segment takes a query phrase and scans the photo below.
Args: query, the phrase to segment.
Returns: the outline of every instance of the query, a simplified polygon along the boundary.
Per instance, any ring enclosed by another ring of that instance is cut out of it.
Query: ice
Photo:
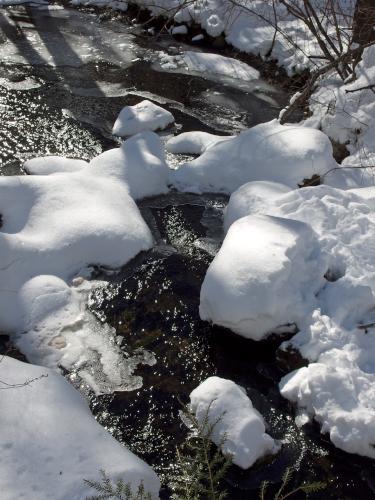
[[[274,454],[279,450],[279,446],[265,431],[265,424],[261,415],[253,406],[244,389],[239,386],[232,381],[214,376],[207,379],[198,386],[190,395],[190,408],[195,415],[199,423],[203,423],[208,416],[208,424],[216,424],[213,429],[212,440],[215,444],[220,445],[224,454],[232,456],[233,463],[244,469],[251,467],[258,459],[270,454]]]
[[[315,234],[309,225],[297,221],[267,216],[250,215],[237,220],[231,225],[220,250],[208,269],[201,290],[199,311],[201,318],[226,327],[245,337],[260,340],[264,338],[274,329],[282,325],[300,322],[316,303],[315,295],[323,285],[327,264],[326,256],[321,251]]]
[[[81,500],[93,494],[93,490],[84,482],[84,478],[100,480],[99,470],[104,469],[112,480],[123,479],[125,483],[131,483],[132,489],[135,493],[141,481],[154,499],[158,498],[160,483],[154,471],[144,462],[119,443],[95,421],[87,404],[79,393],[60,375],[49,369],[23,363],[8,357],[2,357],[0,364],[0,382],[1,394],[0,417],[1,424],[0,439],[0,482],[1,496],[3,500],[12,500],[24,498],[31,500]]]
[[[194,51],[185,51],[178,55],[170,55],[163,52],[159,53],[161,68],[166,70],[175,69],[181,72],[191,73],[203,76],[210,79],[224,78],[232,80],[239,80],[245,82],[249,82],[260,79],[260,73],[254,68],[245,63],[235,59],[217,54]]]
[[[113,134],[121,137],[131,136],[140,132],[162,130],[166,128],[174,122],[174,116],[168,111],[148,100],[145,100],[133,106],[127,106],[122,109],[113,127]]]
[[[332,156],[332,146],[327,136],[319,131],[295,125],[283,126],[273,119],[273,121],[258,125],[243,132],[239,136],[212,146],[198,158],[181,166],[175,173],[172,179],[178,189],[189,191],[214,192],[222,192],[231,193],[246,182],[262,180],[281,183],[295,189],[304,180],[324,173],[337,165]]]

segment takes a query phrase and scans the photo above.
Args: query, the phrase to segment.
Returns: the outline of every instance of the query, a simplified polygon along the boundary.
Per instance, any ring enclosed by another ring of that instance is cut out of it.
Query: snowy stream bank
[[[229,498],[240,499],[255,492],[264,478],[276,483],[288,465],[298,465],[296,480],[325,479],[331,483],[321,497],[336,498],[348,497],[371,498],[374,494],[372,460],[346,454],[334,447],[313,422],[299,429],[294,422],[294,409],[280,394],[277,382],[299,364],[278,346],[287,337],[274,337],[258,342],[242,338],[221,327],[211,325],[199,318],[199,296],[206,272],[222,243],[224,232],[237,217],[238,204],[245,215],[249,212],[232,197],[232,215],[224,212],[230,193],[250,179],[233,160],[240,148],[244,162],[252,153],[235,145],[226,160],[233,168],[233,185],[228,187],[223,171],[212,175],[210,163],[225,150],[202,138],[195,142],[181,142],[174,148],[192,147],[204,155],[170,177],[181,189],[196,191],[224,191],[224,195],[167,192],[166,168],[159,143],[153,134],[130,140],[120,151],[99,156],[101,152],[118,146],[120,140],[111,134],[113,124],[122,106],[135,104],[146,97],[174,114],[176,125],[164,134],[166,140],[174,133],[195,130],[227,136],[276,117],[286,97],[259,79],[255,71],[249,72],[258,82],[246,90],[243,79],[231,78],[225,71],[205,79],[198,74],[158,67],[176,60],[176,47],[171,51],[169,39],[150,46],[129,27],[116,21],[99,22],[96,15],[53,7],[36,9],[30,7],[0,11],[0,28],[5,35],[0,44],[0,152],[2,177],[0,206],[7,245],[2,256],[11,270],[3,275],[17,290],[28,277],[34,278],[21,288],[20,297],[28,333],[12,339],[31,361],[52,367],[60,364],[66,377],[87,397],[94,415],[114,436],[155,469],[162,480],[173,470],[174,448],[187,434],[178,416],[177,394],[186,402],[191,391],[209,376],[215,375],[235,381],[243,387],[267,423],[266,431],[282,444],[281,451],[243,472],[233,466],[228,475]],[[272,210],[275,216],[291,215],[296,201],[288,189],[295,188],[299,179],[292,176],[284,187],[264,196],[256,190],[254,214]],[[310,143],[302,133],[298,162],[304,161],[304,152],[321,144],[315,165],[319,174],[330,167],[329,143],[316,133]],[[94,162],[49,163],[47,177],[44,163],[25,164],[30,177],[12,177],[29,158],[53,154]],[[51,222],[48,211],[53,204],[56,216],[50,228],[57,251],[48,262],[42,252],[46,222]],[[293,234],[297,257],[302,246],[298,234],[308,235],[313,255],[316,241],[304,224],[309,215],[301,215]],[[118,451],[117,444],[107,436],[108,455],[116,462],[123,462],[128,478],[133,458]],[[61,336],[48,337],[57,322],[39,322],[45,311],[59,304]],[[154,492],[159,484],[150,469],[136,461],[134,477],[143,477]],[[128,157],[136,158],[145,175],[150,164],[158,173],[150,183],[137,182],[137,171]],[[31,302],[41,285],[57,296],[56,302],[43,304]],[[80,458],[81,477],[94,477],[101,464]],[[172,168],[189,161],[192,157],[169,153],[167,159]],[[23,276],[12,277],[12,251],[17,253]],[[310,304],[323,276],[317,276],[312,288],[303,299]],[[68,232],[75,252],[64,252],[64,241],[58,240]],[[206,179],[187,175],[193,164],[200,167]],[[16,303],[8,298],[2,305],[3,319]],[[358,206],[358,227],[362,227],[366,209]],[[3,331],[20,328],[19,324],[2,322]],[[101,236],[100,241],[90,239],[90,227]],[[48,279],[38,277],[40,270],[57,276]],[[311,173],[311,162],[305,161],[303,175]],[[79,269],[92,262],[103,264],[93,269]],[[66,199],[72,208],[67,217],[63,209]],[[126,215],[116,208],[126,199]],[[92,209],[87,220],[84,207],[90,202]],[[78,401],[74,410],[89,413]],[[97,208],[97,192],[106,202]],[[323,272],[326,256],[322,255],[319,270]],[[309,274],[315,275],[314,253]],[[120,272],[109,271],[108,267],[121,267]],[[92,271],[95,281],[84,280]],[[285,284],[280,280],[280,293],[285,292]],[[69,233],[72,220],[77,232]],[[69,447],[61,460],[69,459]],[[76,471],[70,481],[79,482]],[[73,318],[66,329],[66,316]],[[116,168],[124,159],[126,168]],[[359,203],[354,193],[349,201]],[[326,201],[332,204],[333,190]],[[35,270],[26,268],[32,260]],[[82,277],[70,281],[77,272]],[[92,424],[93,432],[103,432]],[[272,174],[272,160],[267,167]]]

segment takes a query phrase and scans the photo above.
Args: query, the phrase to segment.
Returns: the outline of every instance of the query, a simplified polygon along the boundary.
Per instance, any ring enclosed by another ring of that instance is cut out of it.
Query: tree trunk
[[[375,40],[375,0],[357,0],[355,10],[353,21],[353,42],[363,45]]]

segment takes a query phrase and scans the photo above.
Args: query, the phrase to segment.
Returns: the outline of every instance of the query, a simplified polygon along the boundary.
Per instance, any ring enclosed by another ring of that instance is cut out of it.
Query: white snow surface
[[[315,293],[322,287],[327,266],[326,256],[321,250],[314,232],[309,225],[294,220],[258,215],[249,215],[238,220],[231,225],[220,250],[208,269],[201,290],[199,311],[201,318],[226,327],[247,338],[261,340],[279,326],[294,323],[299,323],[316,304]]]
[[[220,445],[223,453],[233,456],[233,463],[244,469],[251,467],[258,459],[270,454],[276,453],[279,449],[279,445],[265,431],[265,424],[262,416],[253,406],[244,389],[229,380],[213,376],[201,383],[190,395],[190,407],[197,419],[201,424],[207,416],[210,425],[219,420],[213,430],[212,439],[215,444]]]
[[[320,131],[295,125],[280,125],[276,119],[251,128],[232,139],[213,145],[198,158],[181,166],[170,178],[177,188],[184,191],[205,192],[222,192],[231,193],[247,182],[261,180],[283,183],[292,188],[296,188],[305,179],[310,179],[314,174],[318,175],[324,173],[337,165],[332,155],[332,146],[327,136]]]
[[[365,88],[374,83],[375,79],[375,46],[365,48],[362,59],[356,67],[356,79],[349,83],[343,83],[335,73],[328,75],[326,79],[321,81],[318,88],[310,100],[310,109],[313,115],[305,121],[305,126],[320,128],[330,137],[340,143],[345,144],[350,154],[342,163],[342,167],[356,167],[351,170],[343,170],[331,172],[326,178],[324,182],[335,187],[341,187],[345,189],[366,186],[371,186],[375,184],[374,168],[365,169],[361,168],[375,165],[375,101],[373,88]]]
[[[47,156],[43,157],[35,158],[29,160],[24,163],[23,168],[28,174],[39,175],[48,175],[56,173],[67,172],[75,172],[87,166],[87,162],[83,160],[73,159],[55,156]]]
[[[114,124],[112,134],[123,137],[128,137],[144,131],[151,131],[162,130],[164,129],[174,122],[174,117],[170,112],[148,100],[144,100],[133,106],[127,106],[122,109]]]
[[[280,384],[282,394],[298,404],[304,417],[315,418],[322,426],[322,432],[328,432],[334,445],[346,451],[374,458],[375,426],[375,339],[371,325],[375,319],[375,259],[373,242],[375,237],[375,214],[374,209],[375,187],[359,188],[347,191],[323,185],[280,193],[280,187],[260,184],[250,183],[232,195],[227,211],[227,226],[236,219],[236,210],[239,219],[230,226],[227,237],[231,234],[231,229],[246,219],[245,214],[266,214],[300,221],[310,225],[317,235],[320,247],[329,257],[328,266],[330,279],[336,281],[327,281],[317,295],[315,305],[311,302],[310,311],[306,310],[304,318],[298,322],[299,332],[289,343],[300,351],[311,363],[307,368],[303,368],[285,377]],[[370,324],[368,331],[358,326]],[[270,282],[269,287],[273,289],[274,283]]]
[[[70,287],[70,280],[88,266],[94,264],[115,268],[124,265],[140,251],[149,249],[153,244],[153,238],[131,195],[138,197],[165,192],[168,172],[160,139],[155,133],[149,132],[132,137],[117,149],[104,153],[76,171],[68,172],[67,166],[72,166],[72,160],[52,160],[48,167],[48,160],[38,159],[30,163],[52,173],[48,175],[39,175],[0,177],[0,212],[4,221],[0,233],[0,330],[15,333],[15,343],[27,354],[29,361],[53,367],[60,364],[66,368],[73,369],[95,390],[99,392],[139,385],[139,377],[131,378],[137,362],[154,363],[153,356],[144,354],[126,361],[117,346],[113,330],[102,325],[84,309],[89,290]],[[100,380],[96,380],[97,367],[101,367]],[[58,168],[66,171],[57,172]]]
[[[167,151],[176,154],[184,154],[201,155],[210,147],[220,142],[233,138],[235,136],[221,136],[199,131],[192,131],[190,132],[186,132],[173,137],[166,142],[166,147]]]
[[[206,78],[210,78],[210,74],[248,82],[259,79],[260,75],[259,71],[247,64],[236,59],[213,53],[207,53],[195,51],[185,51],[178,55],[171,55],[164,52],[159,52],[161,67],[165,69],[176,69],[183,68],[190,72],[194,72],[199,74]]]
[[[78,392],[60,375],[49,369],[23,363],[8,357],[2,357],[0,364],[1,395],[0,416],[0,487],[2,500],[26,499],[31,500],[82,500],[95,492],[82,480],[87,479],[99,480],[99,469],[104,469],[112,480],[123,478],[126,483],[131,483],[132,491],[136,491],[141,480],[154,499],[158,498],[160,483],[154,471],[144,462],[119,443],[102,427],[94,419],[86,402]],[[4,384],[20,384],[15,388],[10,388]]]

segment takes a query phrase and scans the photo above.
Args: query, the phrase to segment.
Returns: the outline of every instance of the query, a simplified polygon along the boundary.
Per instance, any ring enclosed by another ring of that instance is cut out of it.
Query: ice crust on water
[[[144,462],[119,443],[102,427],[97,423],[84,399],[62,376],[47,368],[23,363],[5,356],[0,359],[0,386],[3,390],[7,384],[20,384],[20,386],[1,391],[0,417],[1,424],[0,437],[0,486],[2,500],[12,500],[26,498],[33,500],[81,500],[93,494],[93,490],[82,480],[87,479],[98,479],[99,470],[103,468],[112,480],[122,479],[130,485],[135,493],[141,481],[154,499],[158,498],[160,483],[154,471]],[[29,381],[25,387],[21,385]]]
[[[164,52],[159,52],[160,63],[163,69],[183,70],[183,72],[195,72],[207,78],[212,78],[212,76],[223,77],[248,82],[259,79],[260,75],[259,71],[245,63],[235,59],[217,54],[194,51],[185,51],[177,55],[171,55]]]
[[[226,327],[245,337],[260,340],[264,338],[278,326],[301,321],[305,313],[316,305],[315,293],[322,287],[327,266],[327,258],[321,250],[316,236],[309,225],[297,221],[261,215],[249,215],[238,220],[231,226],[221,248],[208,269],[201,289],[200,304],[200,314],[201,318]]]
[[[220,142],[233,138],[233,136],[221,136],[199,131],[188,132],[182,133],[168,140],[166,146],[167,151],[176,154],[189,154],[198,155],[202,154],[210,147]]]
[[[115,135],[125,137],[131,136],[140,132],[147,131],[163,130],[174,122],[174,117],[170,112],[148,100],[144,100],[133,106],[127,106],[122,109],[114,124],[112,133]]]
[[[229,140],[218,143],[209,148],[198,158],[181,166],[171,178],[176,187],[181,190],[199,192],[222,192],[231,193],[248,181],[263,180],[282,183],[292,188],[296,188],[305,179],[309,179],[314,175],[320,175],[337,165],[332,156],[332,146],[327,136],[321,132],[316,130],[293,125],[280,125],[277,120],[258,125],[243,132],[238,136]]]
[[[317,236],[318,245],[328,257],[329,276],[332,281],[327,281],[317,294],[315,302],[307,303],[304,316],[298,323],[299,331],[285,346],[291,345],[299,350],[303,356],[311,362],[309,366],[295,371],[282,379],[280,385],[281,393],[299,406],[306,419],[315,418],[336,446],[346,451],[374,458],[375,426],[375,339],[371,325],[367,331],[358,325],[374,323],[375,317],[375,256],[373,243],[375,236],[375,214],[374,210],[375,186],[345,191],[327,186],[320,186],[282,192],[282,186],[259,182],[245,185],[232,194],[225,216],[225,225],[229,229],[223,246],[224,250],[234,228],[249,217],[258,217],[261,213],[284,218],[286,222],[297,220],[310,225]],[[301,275],[307,274],[303,267],[292,280],[293,287]],[[236,254],[234,250],[227,259],[236,262]],[[269,282],[269,292],[273,293],[274,281]],[[220,311],[226,304],[218,303],[216,308]],[[280,296],[285,301],[285,288]],[[249,295],[248,299],[250,303],[255,299]],[[258,273],[264,269],[258,265]],[[280,299],[279,305],[283,309],[283,303]]]
[[[0,330],[16,333],[15,341],[31,361],[54,367],[60,364],[66,368],[75,368],[81,377],[98,392],[124,387],[128,384],[140,384],[132,376],[134,365],[124,360],[110,328],[103,326],[85,310],[84,290],[72,289],[69,285],[71,278],[89,265],[94,264],[115,268],[125,264],[139,252],[153,246],[153,238],[131,195],[138,197],[165,192],[168,172],[160,139],[154,134],[149,132],[132,137],[119,148],[100,155],[89,164],[79,162],[77,171],[66,171],[73,165],[72,160],[52,158],[50,165],[46,159],[36,159],[28,164],[51,175],[0,177],[0,212],[4,221],[0,233],[0,283]],[[95,382],[94,365],[102,366],[103,380]],[[142,362],[153,363],[152,358],[141,359]]]
[[[218,423],[213,427],[212,440],[215,444],[221,445],[222,453],[232,455],[233,463],[244,469],[251,467],[258,459],[270,454],[276,453],[279,449],[279,445],[265,431],[265,424],[261,415],[253,406],[244,389],[239,386],[232,381],[214,376],[203,381],[190,395],[190,408],[197,418],[198,422],[202,424],[207,416],[209,424]]]

